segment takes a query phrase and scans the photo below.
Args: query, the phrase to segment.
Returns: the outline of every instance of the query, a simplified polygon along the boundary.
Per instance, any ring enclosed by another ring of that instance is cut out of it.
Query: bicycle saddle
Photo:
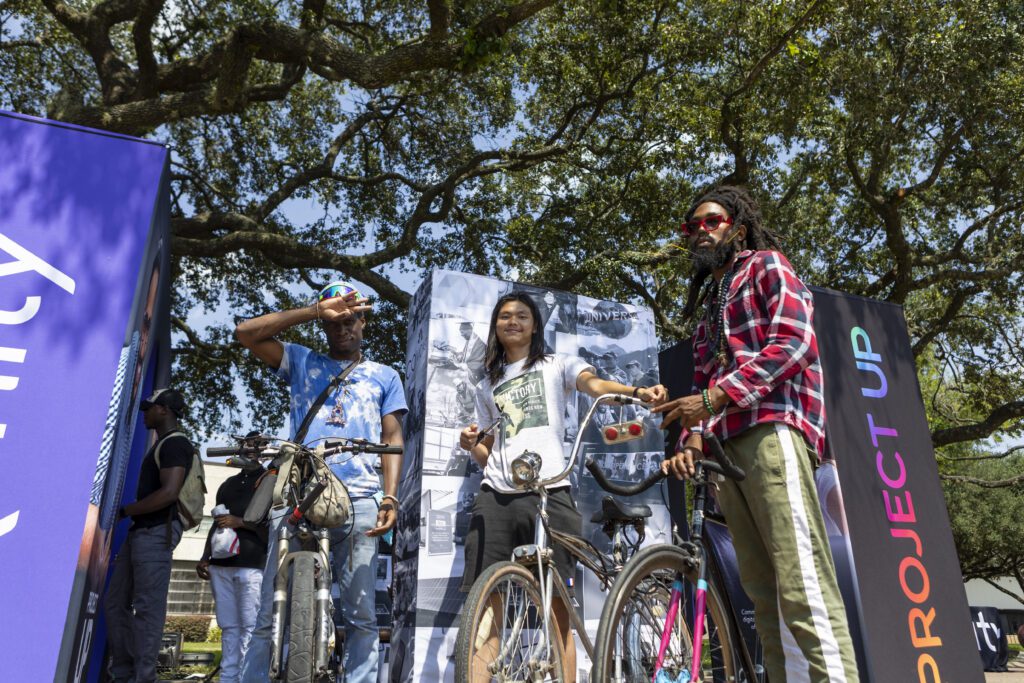
[[[652,514],[650,507],[646,505],[635,505],[623,503],[610,496],[604,496],[602,499],[602,509],[593,515],[591,519],[591,523],[603,523],[607,521],[631,521],[637,519],[649,518]]]

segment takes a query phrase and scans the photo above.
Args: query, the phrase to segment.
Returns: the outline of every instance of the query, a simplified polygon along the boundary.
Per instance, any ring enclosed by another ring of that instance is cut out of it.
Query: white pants
[[[239,568],[210,565],[211,587],[216,604],[216,615],[218,624],[222,631],[221,683],[239,683],[242,659],[250,640],[259,607],[262,578],[262,570],[253,568]]]

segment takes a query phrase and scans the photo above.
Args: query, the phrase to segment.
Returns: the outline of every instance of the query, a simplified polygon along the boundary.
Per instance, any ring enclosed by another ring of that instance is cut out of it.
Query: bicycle
[[[558,627],[553,610],[553,600],[559,600],[588,655],[593,655],[593,646],[563,579],[552,561],[553,553],[548,540],[566,549],[588,570],[598,577],[604,590],[609,590],[619,571],[644,542],[645,520],[653,514],[648,506],[624,504],[608,496],[602,500],[602,509],[591,518],[591,522],[601,524],[612,542],[611,552],[606,554],[582,537],[552,529],[548,526],[548,488],[566,478],[576,463],[585,430],[599,406],[608,404],[641,405],[640,399],[606,393],[595,400],[581,423],[569,458],[561,473],[545,480],[538,480],[541,461],[537,453],[525,452],[513,459],[510,467],[514,484],[522,490],[536,492],[539,498],[534,544],[516,547],[511,560],[493,565],[477,576],[465,602],[455,647],[455,681],[565,681],[565,653],[560,638],[551,638],[552,625]],[[632,527],[634,535],[625,533]]]
[[[733,464],[714,435],[706,435],[705,440],[717,460],[696,461],[692,482],[695,490],[689,541],[651,546],[636,554],[623,569],[611,590],[602,613],[597,634],[592,680],[613,683],[686,683],[690,681],[739,682],[766,682],[766,676],[757,651],[751,652],[740,633],[740,628],[714,554],[709,551],[704,532],[705,519],[724,521],[712,508],[706,489],[715,484],[709,478],[709,472],[741,481],[746,474]],[[607,481],[600,469],[587,462],[588,467],[603,487],[621,496],[637,495],[666,477],[660,471],[634,486],[619,486]],[[693,592],[693,630],[688,628],[682,603],[687,583]]]
[[[326,683],[344,679],[344,639],[337,637],[331,591],[333,581],[328,529],[317,527],[305,515],[329,484],[326,477],[314,478],[306,467],[299,491],[287,490],[287,506],[291,511],[278,529],[276,545],[278,568],[275,579],[272,624],[270,679],[284,683]],[[339,453],[402,454],[402,447],[371,443],[361,440],[327,440],[315,449],[281,439],[260,436],[240,438],[239,446],[207,448],[207,457],[229,457],[228,464],[243,467],[262,460],[271,460],[268,470],[273,475],[290,458],[300,467],[306,459],[321,459]],[[269,445],[274,440],[280,443],[276,448]],[[292,550],[293,543],[299,546],[299,550]]]

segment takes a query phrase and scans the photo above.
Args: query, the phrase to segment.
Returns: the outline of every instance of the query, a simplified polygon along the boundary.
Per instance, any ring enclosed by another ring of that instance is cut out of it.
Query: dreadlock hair
[[[741,250],[761,250],[782,251],[781,243],[778,237],[764,225],[760,206],[746,187],[726,185],[718,185],[703,193],[691,204],[683,221],[689,221],[699,206],[710,201],[725,207],[733,223],[728,229],[735,232],[741,225],[746,226],[746,233],[736,246]],[[687,299],[683,312],[683,320],[690,320],[707,295],[707,290],[701,295],[702,290],[709,273],[695,273],[689,287]]]
[[[510,302],[517,301],[523,303],[529,310],[533,319],[534,327],[531,337],[530,346],[524,369],[528,369],[538,362],[546,357],[541,314],[537,305],[526,291],[514,291],[499,298],[493,309],[490,322],[485,361],[485,369],[489,380],[493,385],[501,376],[506,365],[505,350],[501,342],[497,340],[496,327],[499,314],[503,306]]]

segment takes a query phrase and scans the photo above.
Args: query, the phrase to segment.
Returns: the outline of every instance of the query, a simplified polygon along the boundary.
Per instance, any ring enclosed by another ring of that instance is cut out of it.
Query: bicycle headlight
[[[536,481],[540,472],[541,460],[540,456],[535,452],[524,451],[521,455],[517,456],[511,463],[511,471],[513,483],[518,487],[526,487]]]

